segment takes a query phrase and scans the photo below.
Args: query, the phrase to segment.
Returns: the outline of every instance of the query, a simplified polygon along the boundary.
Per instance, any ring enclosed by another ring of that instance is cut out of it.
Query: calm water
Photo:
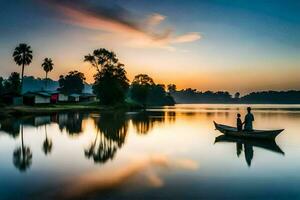
[[[255,123],[253,127],[261,129],[286,129],[283,133],[276,138],[276,143],[256,143],[219,137],[220,133],[214,130],[213,121],[228,124],[235,124],[235,118],[237,111],[244,115],[245,105],[178,105],[174,107],[158,108],[139,113],[63,113],[47,116],[40,116],[1,121],[0,142],[0,199],[52,199],[56,198],[107,199],[212,199],[281,199],[300,199],[300,106],[286,106],[266,105],[254,106]]]

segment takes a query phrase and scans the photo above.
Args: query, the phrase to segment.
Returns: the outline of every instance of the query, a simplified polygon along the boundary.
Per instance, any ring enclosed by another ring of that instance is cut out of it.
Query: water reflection
[[[20,130],[21,120],[17,119],[7,118],[9,119],[6,119],[2,121],[1,122],[1,130],[5,132],[14,138],[17,138],[19,136],[20,132]]]
[[[288,156],[282,156],[284,153],[276,143],[244,140],[222,136],[215,138],[219,133],[214,130],[212,121],[217,121],[224,124],[234,124],[236,119],[237,105],[231,109],[206,109],[201,105],[195,105],[187,109],[183,109],[179,106],[167,108],[157,108],[143,112],[111,113],[60,113],[41,116],[6,119],[0,122],[0,156],[1,160],[0,171],[0,199],[104,199],[108,197],[114,199],[221,199],[225,196],[231,199],[239,199],[250,198],[261,199],[277,197],[283,199],[288,195],[297,199],[300,193],[298,187],[300,180],[299,170],[300,166],[299,158],[300,152],[299,127],[300,112],[291,111],[255,110],[255,127],[263,129],[286,128],[285,133],[280,135],[276,140]],[[242,107],[239,112],[244,115]],[[215,139],[217,144],[213,145]]]
[[[24,145],[23,129],[23,125],[21,125],[21,146],[18,147],[14,150],[13,155],[13,162],[16,168],[20,170],[22,172],[26,171],[31,166],[32,162],[32,153],[30,147]]]
[[[246,139],[233,137],[222,135],[215,138],[215,143],[236,143],[236,153],[238,158],[244,149],[245,159],[247,164],[250,168],[252,160],[254,156],[254,152],[253,147],[257,147],[270,151],[284,155],[284,153],[274,140],[272,141],[266,141],[250,139]]]
[[[133,125],[136,130],[137,133],[143,135],[143,134],[147,134],[149,131],[153,129],[154,125],[157,125],[165,122],[166,116],[164,112],[156,112],[151,114],[153,115],[150,115],[150,113],[146,111],[143,111],[132,116],[132,121]]]
[[[126,117],[124,113],[120,113],[116,114],[112,113],[105,113],[98,117],[93,117],[94,123],[97,130],[95,138],[91,143],[89,147],[84,150],[84,153],[87,158],[92,159],[97,163],[104,163],[109,160],[113,159],[115,154],[120,147],[124,144],[127,132],[128,127],[128,123]]]
[[[51,153],[52,149],[53,146],[52,141],[49,137],[48,139],[47,132],[47,127],[45,124],[45,139],[43,143],[42,149],[45,155],[47,155]]]
[[[16,167],[21,171],[26,171],[30,166],[32,162],[32,152],[29,146],[24,145],[23,125],[39,128],[40,126],[45,128],[38,130],[44,130],[45,138],[41,144],[44,155],[49,155],[53,150],[53,141],[48,135],[48,126],[52,124],[58,124],[58,127],[61,133],[65,132],[70,136],[77,136],[84,132],[83,127],[83,121],[89,118],[93,120],[94,124],[94,136],[89,145],[84,148],[84,155],[87,159],[91,159],[96,163],[105,163],[110,160],[112,160],[117,152],[124,144],[127,136],[130,121],[137,134],[147,135],[155,126],[167,123],[165,122],[171,123],[175,122],[176,115],[174,111],[162,112],[153,112],[145,111],[141,112],[128,114],[120,112],[114,113],[110,112],[98,114],[76,113],[58,113],[50,115],[40,116],[35,116],[16,119],[7,119],[1,122],[0,130],[16,138],[21,134],[21,139],[22,145],[15,150],[13,154],[13,161]]]
[[[66,130],[69,135],[73,135],[74,136],[79,134],[82,133],[82,122],[84,118],[85,118],[89,116],[87,114],[79,113],[63,113],[57,115],[57,120],[56,122],[57,124],[58,122],[60,131]]]
[[[23,126],[43,127],[45,137],[41,146],[42,152],[47,156],[52,152],[55,145],[52,140],[48,135],[48,129],[53,124],[57,124],[61,134],[65,133],[71,136],[78,136],[84,133],[84,120],[88,119],[93,121],[93,132],[92,137],[82,150],[86,158],[91,160],[96,163],[103,164],[110,160],[114,159],[118,151],[125,144],[128,133],[129,125],[131,124],[136,133],[141,135],[145,135],[152,131],[155,127],[164,125],[168,123],[174,123],[178,114],[181,118],[192,119],[197,116],[197,119],[203,119],[204,117],[208,120],[213,120],[214,117],[228,118],[228,113],[216,113],[212,112],[198,113],[182,112],[177,112],[170,110],[150,110],[134,113],[110,112],[97,114],[74,112],[76,113],[58,113],[50,115],[42,116],[29,117],[17,119],[7,119],[1,122],[1,130],[15,138],[21,135],[21,139],[22,145],[14,150],[13,157],[14,165],[21,171],[26,171],[30,166],[32,162],[32,152],[29,146],[24,145],[24,141]],[[215,143],[227,142],[236,143],[236,153],[238,157],[244,152],[246,163],[250,168],[254,155],[254,151],[253,147],[258,147],[278,153],[285,154],[275,142],[269,142],[250,140],[244,140],[240,138],[234,138],[223,135],[215,138]]]

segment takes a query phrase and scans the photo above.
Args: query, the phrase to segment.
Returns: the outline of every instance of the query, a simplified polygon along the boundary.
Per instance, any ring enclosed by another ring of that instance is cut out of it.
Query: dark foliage
[[[136,76],[135,77],[133,81],[132,81],[130,94],[132,99],[144,105],[145,106],[147,105],[148,99],[150,92],[151,88],[156,85],[155,84],[152,78],[145,74],[140,74]]]
[[[29,65],[32,61],[33,57],[32,53],[33,53],[30,46],[26,44],[22,43],[15,48],[15,49],[13,53],[13,58],[17,65],[22,66],[21,77],[21,89],[23,84],[24,71],[24,67]]]
[[[176,85],[174,84],[169,84],[167,87],[169,93],[172,93],[176,91],[177,89]]]
[[[90,63],[97,70],[97,74],[94,76],[95,82],[93,88],[94,92],[100,100],[101,104],[110,105],[114,104],[121,103],[125,100],[126,94],[129,87],[129,82],[126,76],[126,72],[124,68],[124,65],[119,62],[117,58],[115,53],[104,49],[98,49],[93,52],[93,54],[86,55],[84,61]]]
[[[3,93],[7,93],[20,94],[21,92],[21,82],[19,73],[15,72],[12,72],[8,79],[4,81],[3,88]]]
[[[198,91],[195,89],[188,88],[188,89],[181,90],[179,91],[175,91],[171,93],[177,103],[229,103],[233,102],[231,95],[227,92],[220,91],[216,92],[209,91],[203,92]]]
[[[289,104],[300,103],[300,91],[294,91],[290,90],[292,91],[269,91],[257,92],[253,92],[244,96],[241,98],[241,102],[248,103],[276,103],[280,104],[285,103]]]
[[[300,103],[300,91],[293,91],[295,90],[287,91],[271,91],[253,92],[242,97],[241,98],[239,92],[235,93],[234,98],[227,92],[213,92],[209,91],[203,92],[198,91],[195,89],[188,88],[183,90],[170,92],[172,96],[173,96],[177,103],[237,103],[272,104],[296,104]]]
[[[130,96],[132,99],[145,106],[150,105],[174,105],[175,103],[174,99],[165,91],[165,86],[160,84],[155,84],[152,78],[145,74],[140,74],[136,76],[135,77],[131,85]]]
[[[63,93],[67,94],[78,93],[82,93],[84,86],[85,77],[83,73],[76,71],[71,71],[65,76],[61,75],[59,78],[60,91]]]
[[[48,75],[48,73],[52,71],[53,69],[54,63],[53,65],[52,59],[48,58],[45,58],[41,66],[42,66],[42,67],[46,74],[45,79],[45,85],[47,90],[48,79],[47,81]]]
[[[1,76],[0,78],[0,94],[1,96],[4,92],[4,80]]]

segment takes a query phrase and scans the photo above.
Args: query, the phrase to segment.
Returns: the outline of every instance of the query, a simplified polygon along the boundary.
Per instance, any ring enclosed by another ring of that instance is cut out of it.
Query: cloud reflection
[[[57,195],[61,198],[71,199],[76,198],[83,198],[93,194],[110,190],[116,189],[124,184],[128,181],[139,175],[144,175],[148,183],[153,187],[161,187],[165,184],[163,180],[155,170],[158,167],[162,169],[168,169],[166,170],[175,169],[194,170],[198,169],[198,165],[195,161],[187,159],[173,159],[165,155],[154,155],[152,156],[138,159],[127,165],[122,167],[118,167],[118,169],[113,171],[110,173],[105,173],[104,174],[102,170],[98,170],[84,174],[78,177],[66,184],[65,188]]]

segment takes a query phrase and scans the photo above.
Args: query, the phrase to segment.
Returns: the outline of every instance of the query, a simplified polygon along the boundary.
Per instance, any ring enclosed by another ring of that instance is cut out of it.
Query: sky
[[[96,71],[83,61],[84,56],[99,48],[104,48],[114,51],[125,66],[129,79],[133,79],[136,74],[145,73],[151,76],[156,83],[168,84],[175,83],[179,89],[188,88],[195,88],[202,91],[210,90],[215,91],[224,90],[244,93],[263,90],[279,90],[300,89],[300,1],[295,0],[190,0],[64,0],[0,0],[0,76],[6,77],[13,71],[21,72],[21,68],[14,63],[12,56],[14,48],[20,43],[27,43],[33,48],[33,63],[25,69],[25,75],[30,75],[42,77],[46,76],[41,66],[42,60],[46,57],[52,58],[54,63],[54,70],[49,74],[50,78],[57,80],[59,76],[73,70],[84,72],[89,83],[93,83],[93,75]]]

